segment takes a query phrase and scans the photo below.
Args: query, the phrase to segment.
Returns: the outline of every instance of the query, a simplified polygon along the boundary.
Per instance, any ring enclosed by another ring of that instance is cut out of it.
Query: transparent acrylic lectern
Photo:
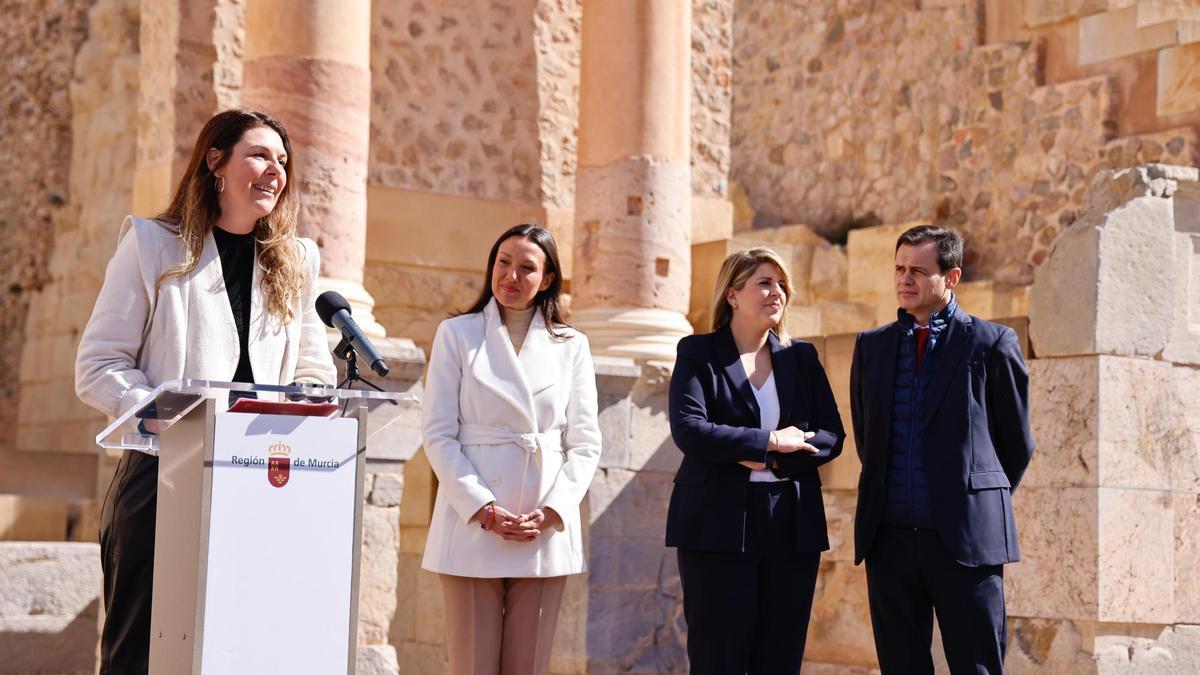
[[[257,385],[184,379],[163,383],[135,408],[128,411],[96,437],[100,446],[133,450],[159,456],[156,533],[151,628],[150,672],[207,674],[272,673],[308,674],[355,672],[358,583],[366,444],[418,403],[413,395],[322,387]]]

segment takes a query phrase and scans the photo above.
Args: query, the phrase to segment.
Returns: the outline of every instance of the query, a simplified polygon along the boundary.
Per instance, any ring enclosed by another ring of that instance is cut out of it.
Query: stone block
[[[1175,294],[1174,313],[1171,332],[1162,355],[1163,359],[1180,364],[1200,365],[1200,232],[1191,231],[1183,232],[1177,231],[1174,235],[1174,278]],[[1184,207],[1184,200],[1177,196],[1176,201],[1175,220],[1177,228],[1185,225],[1200,230],[1200,198]]]
[[[0,541],[41,541],[54,542],[63,541],[67,538],[70,509],[69,501],[55,498],[12,495],[0,495]]]
[[[1200,493],[1200,406],[1195,402],[1200,401],[1200,368],[1192,366],[1176,366],[1171,369],[1172,404],[1171,409],[1170,436],[1174,452],[1170,457],[1170,473],[1173,490],[1189,493]]]
[[[879,324],[875,305],[856,302],[831,302],[820,302],[821,324],[821,332],[826,335],[856,334]],[[894,315],[888,321],[894,320]]]
[[[730,238],[733,234],[734,204],[726,199],[693,196],[692,203],[692,218],[691,241],[697,243],[715,241]]]
[[[854,521],[857,503],[857,491],[834,489],[823,487],[823,495],[830,549],[823,554],[823,560],[854,563]]]
[[[387,642],[392,618],[396,610],[398,555],[400,547],[399,536],[399,509],[368,505],[363,506],[362,541],[362,552],[360,560],[358,624],[358,639],[360,644],[381,644]]]
[[[1013,502],[1022,554],[1021,562],[1006,568],[1007,609],[1010,615],[1041,618],[1091,618],[1098,614],[1099,555],[1098,500],[1095,488],[1047,488],[1022,486],[1014,496]]]
[[[1030,618],[1010,616],[1008,622],[1008,648],[1005,659],[1005,671],[1014,675],[1037,675],[1043,673],[1095,673],[1095,665],[1078,626],[1067,620]]]
[[[1023,3],[1013,2],[1009,0],[985,0],[985,18],[984,22],[986,31],[985,42],[989,45],[1016,42],[1030,41],[1030,32],[1025,27],[1023,14],[1024,10]]]
[[[1196,170],[1149,164],[1113,174],[1101,172],[1091,184],[1088,210],[1055,240],[1030,292],[1031,337],[1035,353],[1041,358],[1098,353],[1150,357],[1160,354],[1167,345],[1176,311],[1174,264],[1164,283],[1164,267],[1146,262],[1161,259],[1164,251],[1174,251],[1174,211],[1171,197],[1181,183],[1196,182]],[[1153,302],[1147,302],[1147,288],[1157,288]]]
[[[683,641],[677,632],[680,605],[676,599],[653,592],[621,589],[590,593],[588,601],[588,672],[597,673],[636,672],[681,672],[686,670],[686,655]]]
[[[846,249],[831,243],[826,243],[813,246],[811,270],[808,283],[812,298],[816,301],[845,301],[848,296],[848,259]]]
[[[961,283],[955,288],[955,294],[961,307],[970,314],[989,320],[1002,318],[1023,316],[1028,313],[1028,287],[1000,283],[992,280],[980,280]]]
[[[851,409],[849,397],[850,385],[850,371],[856,335],[838,335],[825,338],[820,358],[830,383],[846,434],[846,438],[841,455],[832,461],[820,467],[819,472],[825,489],[837,489],[856,490],[861,467],[853,437]]]
[[[1079,18],[1107,10],[1120,8],[1124,3],[1120,0],[1026,0],[1020,4],[1023,9],[1025,25],[1031,28],[1039,27]]]
[[[355,675],[399,675],[400,668],[395,647],[389,645],[371,645],[367,646],[359,646],[357,650]]]
[[[627,394],[612,394],[598,391],[598,421],[602,437],[602,447],[600,466],[606,468],[629,468],[631,464],[633,410]]]
[[[893,316],[887,320],[894,320],[895,298],[893,281],[896,241],[906,230],[921,223],[912,222],[855,229],[849,232],[847,242],[848,269],[847,274],[848,300],[877,306],[882,300],[891,307],[890,312]]]
[[[588,574],[568,575],[559,614],[551,656],[550,673],[585,673],[587,666],[587,634],[588,628],[587,605],[589,590]]]
[[[420,451],[409,461],[405,463],[403,478],[404,491],[401,505],[400,524],[410,527],[427,527],[431,519],[436,492],[437,480],[424,452]]]
[[[1030,419],[1036,450],[1015,498],[1026,498],[1025,490],[1030,487],[1073,486],[1093,486],[1097,484],[1099,467],[1100,385],[1100,361],[1098,357],[1083,357],[1033,360],[1029,363],[1030,381]]]
[[[665,532],[665,518],[672,486],[673,475],[668,473],[650,472],[641,473],[616,469],[603,469],[598,471],[590,487],[586,499],[590,522],[591,537],[632,537],[646,539],[661,539]]]
[[[1136,5],[1112,11],[1099,13],[1081,18],[1078,25],[1079,35],[1078,61],[1082,66],[1145,52],[1159,51],[1160,63],[1162,51],[1174,51],[1168,48],[1186,44],[1200,40],[1200,24],[1182,17],[1166,15],[1162,11],[1152,12],[1149,6],[1140,7]]]
[[[1176,492],[1171,495],[1174,520],[1173,536],[1174,540],[1174,603],[1175,615],[1173,621],[1179,623],[1200,624],[1200,494]]]
[[[98,635],[98,617],[102,584],[98,545],[77,543],[46,543],[0,542],[0,627],[0,663],[5,672],[91,673],[95,667]]]
[[[1010,615],[1040,618],[1063,618],[1116,622],[1170,623],[1174,614],[1174,563],[1173,508],[1170,492],[1117,488],[1047,488],[1027,487],[1020,489],[1014,501],[1022,549],[1022,562],[1006,570]]]
[[[795,337],[821,335],[826,333],[822,325],[822,307],[811,305],[807,306],[797,305],[789,305],[785,327],[789,335]]]
[[[647,363],[643,368],[630,396],[630,423],[631,427],[628,468],[645,472],[664,472],[673,476],[682,458],[682,454],[672,439],[667,412],[668,387],[671,373],[668,368]]]
[[[1169,490],[1176,479],[1177,466],[1189,461],[1190,438],[1173,420],[1174,400],[1170,385],[1174,367],[1167,362],[1107,356],[1034,360],[1031,364],[1031,420],[1037,449],[1024,484],[1042,486],[1106,486]]]
[[[823,560],[820,567],[809,628],[805,657],[809,660],[861,668],[878,668],[873,639],[867,596],[865,568],[851,563]]]
[[[674,558],[675,551],[664,546],[662,534],[654,538],[609,537],[591,536],[588,548],[588,586],[593,590],[619,589],[653,591],[661,586],[661,574],[668,557]]]
[[[396,608],[390,628],[389,643],[398,645],[415,639],[417,623],[420,619],[417,613],[417,576],[420,569],[421,554],[403,552],[398,556],[397,575]]]
[[[423,570],[418,570],[416,577],[416,621],[414,639],[419,642],[430,644],[444,644],[446,639],[445,626],[445,611],[441,584],[436,574]]]
[[[404,483],[402,474],[382,473],[375,476],[369,496],[369,501],[372,505],[382,507],[395,507],[400,505],[403,493]]]
[[[1117,636],[1097,640],[1095,650],[1096,674],[1101,675],[1155,675],[1164,674],[1179,675],[1200,672],[1200,626],[1190,625],[1165,626],[1157,639]]]
[[[1200,44],[1194,44],[1200,37],[1200,23],[1194,22],[1182,23],[1190,33],[1186,38],[1193,43],[1162,49],[1157,55],[1156,113],[1161,117],[1193,113],[1200,109],[1200,96],[1197,92],[1197,88],[1200,84]]]

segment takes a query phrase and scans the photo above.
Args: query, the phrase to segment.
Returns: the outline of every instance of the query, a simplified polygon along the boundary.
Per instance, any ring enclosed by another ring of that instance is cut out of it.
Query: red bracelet
[[[484,514],[481,520],[481,528],[486,531],[489,531],[494,527],[495,517],[494,505],[489,503],[483,507],[484,511]]]

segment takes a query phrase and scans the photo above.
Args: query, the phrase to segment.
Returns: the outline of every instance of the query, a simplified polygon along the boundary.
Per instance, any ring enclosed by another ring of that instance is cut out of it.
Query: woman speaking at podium
[[[320,253],[312,241],[296,237],[297,200],[291,184],[293,161],[289,139],[281,123],[264,112],[231,109],[213,116],[200,131],[185,172],[166,211],[153,220],[127,216],[91,317],[83,334],[76,359],[76,391],[82,401],[113,418],[135,406],[163,381],[190,378],[283,385],[297,381],[333,384],[335,373],[324,328],[314,310]],[[158,459],[127,449],[120,460],[102,510],[100,535],[106,615],[101,637],[101,673],[146,673],[148,665]]]
[[[497,673],[504,675],[546,674],[566,576],[585,571],[579,507],[599,461],[601,441],[598,425],[595,377],[587,337],[566,325],[560,297],[561,269],[554,239],[544,228],[522,224],[503,233],[490,250],[484,287],[474,307],[439,324],[431,351],[423,403],[422,425],[424,449],[439,481],[422,567],[440,575],[445,602],[450,672],[456,674]]]

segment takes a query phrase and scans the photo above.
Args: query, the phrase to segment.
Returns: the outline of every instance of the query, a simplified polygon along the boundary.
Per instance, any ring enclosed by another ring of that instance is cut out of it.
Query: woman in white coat
[[[579,506],[598,465],[601,449],[594,370],[586,337],[566,324],[560,298],[562,283],[556,245],[548,230],[523,224],[503,233],[489,253],[484,289],[473,308],[440,324],[432,347],[423,404],[422,427],[425,452],[440,482],[422,566],[440,575],[445,599],[451,673],[546,674],[566,576],[585,571]]]
[[[297,201],[291,186],[292,150],[282,123],[263,112],[231,109],[213,116],[200,132],[187,167],[167,211],[153,220],[127,216],[91,317],[83,333],[76,360],[76,391],[83,402],[114,418],[140,403],[160,382],[181,378],[283,384],[299,381],[332,384],[336,376],[323,327],[314,309],[320,254],[312,241],[295,237]],[[101,638],[101,673],[147,673],[148,664],[158,458],[126,450],[120,461],[102,510],[100,535],[106,616]]]

